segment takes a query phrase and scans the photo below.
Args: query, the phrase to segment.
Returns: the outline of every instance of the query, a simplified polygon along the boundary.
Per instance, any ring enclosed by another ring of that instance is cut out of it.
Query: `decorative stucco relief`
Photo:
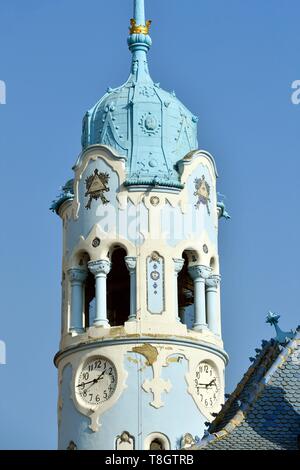
[[[147,393],[152,393],[153,399],[150,403],[150,405],[157,409],[163,406],[164,404],[161,397],[164,392],[170,392],[172,385],[170,380],[163,380],[161,377],[161,371],[162,367],[166,367],[168,364],[166,361],[166,355],[170,355],[169,351],[158,351],[158,349],[150,344],[146,343],[140,346],[134,346],[131,351],[142,355],[147,359],[146,366],[151,366],[153,371],[153,377],[151,380],[147,379],[143,382],[142,386],[143,390]]]

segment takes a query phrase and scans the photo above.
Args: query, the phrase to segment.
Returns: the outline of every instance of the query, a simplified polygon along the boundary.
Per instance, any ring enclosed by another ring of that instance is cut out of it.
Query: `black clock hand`
[[[83,382],[80,384],[76,386],[79,387],[85,386],[89,384],[93,384],[93,385],[99,381],[103,376],[106,370],[106,368],[98,377],[98,378],[92,380],[87,382]]]
[[[77,387],[80,387],[85,386],[91,383],[93,383],[98,379],[94,379],[88,382],[83,382],[77,385]]]
[[[99,376],[97,380],[98,381],[101,379],[106,371],[106,369],[104,369],[104,370]]]
[[[216,383],[216,378],[215,378],[208,384],[207,384],[206,388],[210,387],[214,382],[215,384],[216,385],[215,381]]]
[[[94,383],[96,383],[100,381],[103,377],[104,373],[106,372],[106,368],[98,377],[98,378],[94,380]]]
[[[97,384],[97,379],[93,379],[95,380],[89,385],[90,386],[85,389],[87,391],[94,385],[95,385],[96,382]]]
[[[94,385],[100,381],[103,377],[103,376],[106,371],[106,369],[97,377],[99,378],[94,379],[91,384],[88,388],[87,390],[88,390]]]
[[[201,388],[204,388],[205,386],[206,389],[212,385],[216,380],[216,379],[215,377],[212,381],[207,384],[203,383],[199,383],[195,386],[199,387],[202,386]]]

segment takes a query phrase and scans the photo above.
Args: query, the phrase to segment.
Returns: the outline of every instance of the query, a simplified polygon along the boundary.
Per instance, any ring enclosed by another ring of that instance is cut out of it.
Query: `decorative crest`
[[[94,174],[90,175],[85,181],[86,185],[86,190],[85,197],[89,197],[88,203],[85,207],[90,210],[92,199],[96,200],[100,198],[103,204],[105,205],[110,201],[102,194],[109,191],[108,183],[109,177],[109,173],[99,173],[98,169],[95,169]]]
[[[130,29],[130,34],[141,34],[148,35],[150,31],[150,27],[152,22],[151,20],[147,20],[146,23],[146,25],[137,25],[137,23],[135,19],[133,17],[130,21],[131,26]]]
[[[210,201],[210,187],[206,180],[204,175],[203,174],[201,178],[196,178],[194,182],[196,191],[194,192],[194,196],[195,196],[199,197],[195,205],[196,209],[198,209],[200,205],[201,204],[202,204],[206,205],[208,214],[210,215],[209,203]]]

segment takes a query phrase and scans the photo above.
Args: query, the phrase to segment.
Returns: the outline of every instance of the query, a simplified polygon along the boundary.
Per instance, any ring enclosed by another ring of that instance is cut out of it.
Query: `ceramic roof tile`
[[[221,411],[209,428],[210,435],[203,439],[199,446],[195,447],[200,450],[227,450],[231,449],[238,450],[248,449],[253,450],[266,450],[271,449],[298,450],[298,436],[300,436],[300,328],[284,347],[276,341],[264,342],[263,348],[258,354],[255,361],[248,370],[234,392],[229,397]],[[237,426],[234,419],[237,413],[243,411],[244,417]]]

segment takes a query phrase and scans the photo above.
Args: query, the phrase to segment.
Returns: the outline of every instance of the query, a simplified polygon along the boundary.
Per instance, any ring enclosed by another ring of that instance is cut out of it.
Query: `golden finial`
[[[131,26],[130,30],[130,34],[141,34],[148,35],[150,30],[150,27],[152,22],[151,20],[147,20],[146,23],[146,25],[138,25],[136,24],[136,20],[132,18],[130,21]]]

